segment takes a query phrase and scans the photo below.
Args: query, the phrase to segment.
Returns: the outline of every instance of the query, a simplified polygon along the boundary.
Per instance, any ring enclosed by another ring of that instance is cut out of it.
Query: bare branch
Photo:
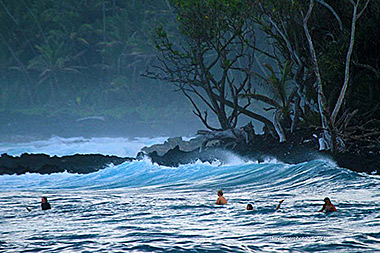
[[[294,58],[297,64],[300,64],[301,62],[298,56],[293,49],[289,40],[286,36],[285,34],[278,26],[268,14],[268,18],[270,22],[276,30],[280,35],[281,37],[285,42],[289,52],[292,58]],[[260,7],[265,14],[265,12],[263,6],[260,3]]]
[[[368,6],[368,5],[370,1],[371,0],[367,0],[364,7],[363,8],[358,15],[357,18],[358,20],[360,18]]]
[[[340,29],[342,32],[343,28],[342,22],[339,16],[333,8],[323,0],[317,0],[317,2],[321,4],[327,8],[335,17],[339,24]]]
[[[376,77],[380,78],[380,70],[378,70],[371,66],[367,64],[364,64],[353,62],[353,64],[359,67],[367,69],[373,72],[376,76]]]
[[[272,99],[264,95],[258,94],[243,94],[242,97],[252,98],[258,100],[259,100],[273,106],[279,109],[283,107],[279,104],[279,103]]]
[[[204,112],[205,116],[203,117],[202,118],[202,114],[198,107],[192,98],[182,89],[183,93],[189,100],[195,109],[195,112],[193,109],[193,113],[197,116],[199,117],[202,122],[207,128],[211,130],[216,131],[221,130],[210,126],[207,121],[207,117],[208,117],[207,111]]]
[[[357,18],[358,5],[357,3],[354,7],[352,18],[351,28],[351,32],[349,48],[346,55],[345,72],[345,74],[344,83],[337,101],[331,116],[331,120],[334,125],[335,120],[340,109],[346,94],[346,91],[348,87],[349,82],[350,72],[351,56],[353,51],[355,39],[356,24]]]
[[[329,123],[328,108],[327,110],[326,100],[323,91],[322,82],[315,49],[313,43],[307,24],[312,12],[314,5],[314,0],[310,0],[308,12],[304,18],[303,23],[304,30],[309,46],[310,53],[312,57],[314,68],[314,73],[317,79],[317,90],[318,98],[319,112],[321,117],[322,125],[322,129],[330,129],[331,127]],[[330,131],[324,131],[324,139],[330,148],[334,148],[331,138]]]
[[[4,1],[0,0],[0,2],[3,7],[7,13],[8,15],[17,26],[18,24],[18,23],[14,17],[10,12],[6,6],[3,2]]]

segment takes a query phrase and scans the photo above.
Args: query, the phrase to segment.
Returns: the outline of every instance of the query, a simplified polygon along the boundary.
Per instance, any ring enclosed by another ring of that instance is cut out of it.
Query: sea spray
[[[55,173],[48,175],[33,173],[0,176],[0,248],[6,252],[40,251],[53,252],[103,251],[112,252],[130,251],[141,252],[175,252],[179,251],[220,252],[273,252],[277,251],[322,252],[379,252],[380,177],[360,174],[341,168],[326,160],[317,160],[296,164],[288,164],[273,160],[261,162],[245,160],[227,153],[231,158],[224,161],[203,162],[199,161],[175,167],[167,167],[154,164],[148,159],[123,163],[88,174]],[[315,212],[321,208],[325,197],[330,197],[339,212],[329,214]],[[218,207],[214,205],[218,189],[223,189],[228,202],[226,206]],[[53,208],[48,211],[40,210],[40,196],[47,196]],[[64,154],[75,149],[76,141],[68,141],[70,148],[60,152]],[[275,208],[280,199],[286,199],[277,212]],[[247,203],[253,203],[254,211],[246,210]],[[91,140],[93,144],[103,146],[97,141]],[[26,211],[25,207],[31,208],[31,212]],[[58,145],[44,145],[54,148]]]

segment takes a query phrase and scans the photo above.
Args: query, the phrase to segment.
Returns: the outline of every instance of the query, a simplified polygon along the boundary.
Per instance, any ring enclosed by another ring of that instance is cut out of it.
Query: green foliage
[[[324,94],[328,103],[328,110],[332,111],[334,107],[343,84],[345,69],[346,56],[350,41],[351,26],[353,11],[352,1],[316,1],[308,23],[308,26],[318,59],[319,67],[322,78]],[[265,33],[270,37],[275,48],[285,60],[291,61],[298,70],[303,69],[303,76],[299,80],[300,88],[305,98],[316,105],[317,92],[314,85],[315,81],[314,67],[308,45],[303,28],[303,19],[308,9],[309,1],[296,0],[292,1],[271,0],[267,1],[259,1],[261,15],[256,19]],[[350,74],[350,83],[341,112],[358,110],[366,115],[370,108],[375,108],[378,103],[378,84],[380,60],[380,39],[379,34],[371,32],[380,24],[378,12],[380,8],[380,1],[370,1],[368,7],[357,22],[355,41]],[[359,10],[364,7],[366,1],[360,1]],[[304,118],[308,117],[310,113],[304,110]],[[364,96],[371,99],[360,99]],[[298,55],[298,61],[294,56]]]
[[[85,114],[106,110],[109,114],[122,115],[122,110],[135,110],[144,115],[144,120],[155,115],[154,107],[163,106],[174,112],[176,104],[188,109],[188,104],[176,96],[174,100],[162,95],[172,89],[140,77],[140,73],[149,66],[156,64],[155,48],[170,51],[174,58],[194,67],[201,63],[195,56],[194,46],[199,46],[206,57],[212,55],[210,45],[220,49],[224,45],[217,43],[219,38],[224,36],[223,44],[235,35],[242,38],[246,45],[254,45],[254,41],[243,36],[241,28],[248,24],[257,23],[269,38],[268,42],[274,47],[274,51],[264,49],[262,55],[273,53],[284,65],[281,73],[276,73],[271,65],[266,65],[267,76],[262,73],[266,88],[273,91],[270,98],[284,105],[289,105],[289,78],[299,66],[289,51],[285,37],[301,60],[305,68],[302,93],[310,100],[315,101],[316,94],[313,84],[312,64],[302,25],[302,19],[308,8],[308,1],[296,0],[289,1],[275,0],[248,1],[244,0],[169,0],[170,6],[163,0],[115,1],[109,0],[34,0],[2,1],[5,5],[0,5],[0,66],[1,80],[0,101],[1,109],[14,107],[26,112],[63,111]],[[331,107],[335,100],[343,79],[345,55],[348,45],[352,8],[348,0],[343,5],[341,1],[327,1],[340,17],[343,29],[339,27],[336,17],[327,8],[316,2],[316,6],[308,23],[317,53],[326,94]],[[372,1],[358,23],[352,70],[352,82],[344,105],[346,109],[370,110],[377,107],[379,99],[380,34],[375,32],[379,25],[380,1]],[[217,63],[217,68],[227,69],[234,63],[231,59],[233,49],[229,48]],[[191,46],[189,50],[182,50],[182,41],[175,32],[179,32]],[[216,78],[220,72],[211,70],[206,76]],[[272,23],[279,24],[284,34],[278,33]],[[238,67],[246,67],[248,62],[243,60]],[[159,39],[152,42],[152,33]]]
[[[182,35],[184,35],[193,40],[206,41],[217,39],[219,33],[231,31],[231,26],[243,26],[249,12],[247,10],[251,9],[251,5],[245,1],[233,0],[194,0],[190,1],[182,0],[170,1],[175,6],[177,14],[177,19],[179,23],[179,29]]]
[[[292,69],[292,63],[289,61],[287,61],[284,66],[283,70],[280,77],[277,77],[276,73],[270,64],[265,64],[265,67],[269,70],[270,74],[265,78],[264,76],[264,81],[272,87],[274,91],[275,97],[273,98],[278,99],[280,99],[284,107],[286,105],[287,101],[287,97],[286,92],[287,88],[286,85],[287,81],[289,81]]]
[[[236,127],[240,110],[262,121],[267,125],[273,125],[270,121],[246,109],[249,105],[249,101],[242,102],[239,95],[243,92],[251,89],[251,76],[253,65],[256,39],[254,25],[248,20],[253,14],[255,2],[242,1],[191,0],[193,1],[170,1],[177,15],[178,29],[176,34],[179,38],[174,38],[173,34],[161,25],[156,28],[156,35],[155,46],[159,53],[160,65],[157,72],[148,72],[149,77],[167,81],[175,85],[193,105],[194,112],[206,127],[212,130],[224,130]],[[208,111],[203,111],[202,105],[212,112],[211,117],[216,117],[219,123],[219,128],[208,124]]]
[[[3,1],[5,7],[0,4],[0,30],[5,42],[0,38],[0,72],[4,73],[0,93],[0,108],[17,108],[26,114],[39,113],[55,113],[64,112],[84,115],[102,112],[117,117],[123,115],[122,111],[134,111],[144,113],[144,118],[155,117],[154,107],[167,107],[169,111],[176,111],[174,104],[188,108],[187,102],[182,102],[176,94],[172,96],[170,88],[140,77],[140,73],[156,58],[151,36],[156,23],[164,23],[170,26],[175,20],[164,0],[115,1],[111,0],[31,0]],[[139,110],[134,108],[146,108]]]
[[[294,90],[294,87],[291,82],[292,75],[292,64],[290,61],[286,61],[280,74],[280,75],[274,70],[272,66],[268,64],[263,64],[270,73],[266,76],[258,74],[263,83],[264,89],[270,94],[266,95],[255,93],[248,93],[243,95],[243,97],[251,98],[255,100],[261,101],[265,103],[270,106],[270,109],[277,110],[281,112],[281,121],[288,127],[290,123],[291,103],[294,99],[295,93],[290,91]]]

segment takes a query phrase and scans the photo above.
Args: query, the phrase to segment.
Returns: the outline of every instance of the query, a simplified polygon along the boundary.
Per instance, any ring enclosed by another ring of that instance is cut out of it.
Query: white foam
[[[98,153],[106,155],[114,155],[122,157],[133,157],[145,146],[149,146],[154,144],[163,142],[168,137],[146,138],[137,138],[133,139],[123,138],[109,138],[105,137],[99,138],[86,138],[80,137],[64,138],[55,136],[47,140],[21,143],[0,143],[0,154],[5,153],[14,156],[19,156],[24,153],[29,153],[33,154],[42,153],[54,156],[61,156],[79,154],[91,154]]]

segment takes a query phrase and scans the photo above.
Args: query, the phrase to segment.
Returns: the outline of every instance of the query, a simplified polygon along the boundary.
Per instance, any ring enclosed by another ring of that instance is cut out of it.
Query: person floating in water
[[[280,200],[278,205],[276,206],[276,210],[280,209],[281,204],[285,201],[284,200],[283,198],[282,200]],[[254,210],[252,204],[247,204],[246,210]]]
[[[278,205],[276,206],[276,210],[280,209],[281,204],[283,203],[285,199],[281,199],[283,200],[280,200]]]
[[[51,206],[47,199],[47,197],[42,197],[41,200],[41,208],[42,210],[46,210],[51,209]]]
[[[218,198],[216,202],[217,205],[223,205],[227,204],[227,200],[226,200],[224,196],[223,198],[223,192],[224,191],[220,190],[218,192]]]
[[[325,203],[322,208],[317,212],[321,212],[325,211],[326,213],[329,212],[337,212],[337,209],[336,208],[332,203],[331,201],[327,196],[324,200]]]

